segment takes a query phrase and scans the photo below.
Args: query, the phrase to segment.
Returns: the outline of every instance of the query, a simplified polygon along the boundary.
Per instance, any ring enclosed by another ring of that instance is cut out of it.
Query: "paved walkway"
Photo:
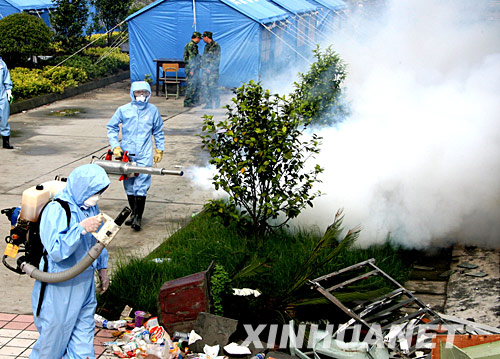
[[[31,352],[32,347],[39,335],[34,324],[33,315],[28,315],[5,313],[0,313],[0,359],[24,358],[28,358]],[[103,359],[117,358],[113,355],[106,355],[104,343],[114,340],[109,330],[96,328],[94,344],[96,358]]]

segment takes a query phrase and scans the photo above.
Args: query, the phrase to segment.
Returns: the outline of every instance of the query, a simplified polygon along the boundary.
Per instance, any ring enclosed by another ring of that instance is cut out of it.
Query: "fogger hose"
[[[34,266],[26,262],[21,264],[21,269],[28,275],[33,278],[42,282],[49,283],[57,283],[65,281],[75,277],[80,274],[92,264],[99,256],[102,251],[105,247],[103,243],[97,242],[88,252],[86,256],[82,260],[72,267],[66,270],[59,272],[53,273],[45,272],[40,270]]]

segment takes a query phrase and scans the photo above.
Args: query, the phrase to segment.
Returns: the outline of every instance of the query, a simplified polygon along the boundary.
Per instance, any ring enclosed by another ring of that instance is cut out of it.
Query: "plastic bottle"
[[[96,326],[108,329],[115,329],[126,326],[128,321],[124,320],[110,321],[107,320],[103,317],[95,313],[94,317],[94,321]]]
[[[263,353],[259,353],[250,358],[251,359],[265,359],[265,356],[267,356]]]
[[[33,222],[37,221],[41,210],[45,204],[49,201],[50,197],[50,192],[47,188],[46,190],[43,185],[38,185],[29,188],[24,191],[23,190],[20,218]]]
[[[125,320],[118,320],[114,321],[108,321],[106,327],[108,329],[117,329],[123,327],[124,327],[127,325],[127,321]]]

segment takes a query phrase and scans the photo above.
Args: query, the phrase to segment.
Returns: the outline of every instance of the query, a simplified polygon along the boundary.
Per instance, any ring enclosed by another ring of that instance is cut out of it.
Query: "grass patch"
[[[376,265],[401,283],[408,277],[408,267],[402,262],[400,250],[388,244],[361,249],[348,245],[337,245],[337,238],[332,246],[323,248],[317,252],[314,261],[308,262],[324,234],[317,228],[292,231],[283,230],[277,231],[267,239],[262,247],[255,247],[255,242],[246,239],[234,224],[224,225],[216,218],[202,212],[183,228],[178,231],[145,258],[123,258],[117,265],[109,290],[99,297],[99,303],[110,318],[117,317],[126,303],[137,310],[145,310],[158,316],[157,299],[160,287],[167,281],[205,270],[212,261],[223,267],[232,280],[231,285],[234,289],[246,287],[260,290],[263,294],[257,298],[239,298],[231,295],[223,301],[224,315],[250,323],[263,320],[267,322],[284,321],[291,317],[312,317],[316,314],[324,317],[333,306],[317,292],[305,285],[305,276],[312,279],[370,258],[376,258]],[[350,301],[375,297],[390,289],[383,287],[381,278],[373,278],[360,285],[351,287],[339,296],[339,300]],[[155,258],[171,258],[160,263],[151,260]],[[330,260],[331,251],[337,251]]]

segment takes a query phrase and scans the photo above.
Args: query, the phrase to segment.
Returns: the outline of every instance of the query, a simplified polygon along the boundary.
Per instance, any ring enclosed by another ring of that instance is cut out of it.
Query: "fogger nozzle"
[[[124,207],[123,209],[118,215],[114,221],[115,222],[117,226],[122,226],[122,225],[131,213],[132,212],[130,208],[128,207]]]
[[[104,169],[108,174],[123,175],[132,175],[136,173],[155,175],[175,175],[182,176],[184,171],[177,171],[167,170],[163,168],[145,167],[138,166],[129,162],[114,161],[104,160],[94,160],[93,163],[98,165]]]

